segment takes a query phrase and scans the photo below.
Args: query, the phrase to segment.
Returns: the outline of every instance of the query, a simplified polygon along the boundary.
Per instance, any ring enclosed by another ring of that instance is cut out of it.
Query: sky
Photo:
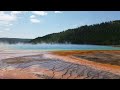
[[[69,29],[74,28],[85,25],[88,25],[100,23],[108,21],[116,20],[120,20],[120,11],[0,11],[0,38],[4,37],[13,38],[34,38],[39,37],[52,33],[60,32]]]

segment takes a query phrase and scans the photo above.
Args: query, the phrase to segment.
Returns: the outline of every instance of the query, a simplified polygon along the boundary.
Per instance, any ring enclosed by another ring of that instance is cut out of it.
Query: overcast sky
[[[70,28],[74,28],[79,26],[92,24],[99,23],[107,21],[116,20],[120,20],[120,11],[0,11],[0,37],[21,38],[35,38],[39,36],[44,36],[44,35],[56,32],[59,32]]]

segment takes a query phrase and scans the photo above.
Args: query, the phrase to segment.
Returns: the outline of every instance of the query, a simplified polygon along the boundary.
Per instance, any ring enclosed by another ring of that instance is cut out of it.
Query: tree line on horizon
[[[38,37],[34,39],[33,39],[29,42],[34,44],[41,43],[64,43],[79,44],[88,44],[103,45],[119,45],[120,43],[120,20],[116,20],[114,21],[104,22],[99,24],[87,25],[82,26],[77,28],[71,29],[66,30],[58,33],[54,33],[46,35],[42,37]]]
[[[30,40],[31,42],[31,39],[27,39],[15,38],[0,38],[0,43],[13,44],[22,43],[26,44],[24,43],[29,43]]]

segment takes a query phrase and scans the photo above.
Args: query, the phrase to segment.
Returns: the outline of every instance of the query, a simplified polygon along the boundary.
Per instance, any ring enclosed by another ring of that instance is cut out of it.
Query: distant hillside
[[[14,38],[0,38],[0,43],[7,43],[11,44],[22,43],[27,43],[32,39],[26,39]]]
[[[104,45],[120,45],[120,20],[115,20],[117,21],[104,22],[99,24],[89,25],[89,26],[87,25],[72,29],[69,29],[65,31],[57,33],[50,34],[45,36],[36,38],[30,41],[30,43],[35,43],[33,44],[39,43],[43,43],[41,42],[48,43],[65,43],[80,44],[89,44]]]

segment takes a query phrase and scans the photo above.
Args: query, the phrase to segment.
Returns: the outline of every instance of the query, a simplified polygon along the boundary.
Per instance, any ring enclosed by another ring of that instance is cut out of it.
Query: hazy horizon
[[[120,20],[120,11],[0,11],[0,38],[17,38],[30,39],[34,39],[34,38],[43,36],[49,34],[63,31],[69,29],[74,28],[85,25],[88,25],[100,23],[115,20]]]

